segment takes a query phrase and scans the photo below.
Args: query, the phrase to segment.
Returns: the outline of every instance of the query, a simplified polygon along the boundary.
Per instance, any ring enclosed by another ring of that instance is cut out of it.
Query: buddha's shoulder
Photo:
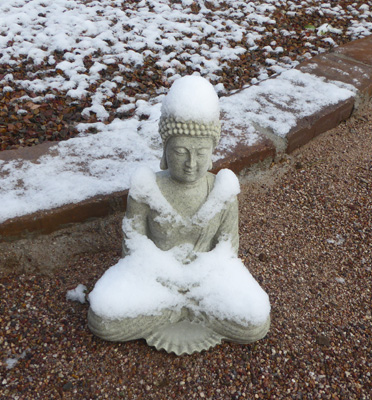
[[[159,171],[155,173],[154,173],[157,182],[162,181],[169,179],[169,171],[167,170],[162,170],[164,171]]]
[[[135,171],[131,178],[131,182],[129,194],[134,198],[135,198],[141,195],[145,195],[149,193],[153,190],[156,185],[156,176],[154,172],[148,167],[144,166]]]
[[[207,171],[206,177],[209,185],[213,186],[215,182],[216,178],[216,175],[212,173],[208,172]]]

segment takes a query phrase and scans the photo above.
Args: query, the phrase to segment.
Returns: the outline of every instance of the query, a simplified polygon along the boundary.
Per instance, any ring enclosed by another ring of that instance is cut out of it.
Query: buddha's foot
[[[195,314],[190,310],[182,309],[177,320],[170,321],[170,323],[164,326],[158,328],[145,338],[148,344],[159,350],[163,349],[168,352],[173,352],[178,355],[185,354],[190,354],[211,348],[218,344],[223,340],[245,344],[249,344],[265,337],[270,327],[270,315],[265,322],[259,325],[251,325],[245,326],[232,321],[224,320],[218,320],[203,313],[199,314]]]
[[[206,350],[216,345],[221,343],[222,337],[217,333],[200,323],[193,322],[186,320],[185,320],[174,323],[170,323],[158,328],[145,338],[148,345],[153,346],[158,350],[163,349],[169,353],[173,351],[176,355],[189,354]]]
[[[126,341],[145,338],[153,329],[168,323],[171,318],[172,312],[171,310],[164,310],[161,315],[149,316],[140,316],[133,318],[127,318],[112,320],[103,318],[94,313],[91,307],[88,312],[88,326],[92,333],[104,340],[125,342]]]
[[[149,346],[153,346],[158,350],[163,349],[169,353],[173,351],[176,355],[189,354],[206,350],[219,344],[222,340],[246,344],[251,343],[263,338],[268,332],[270,325],[270,316],[262,325],[252,325],[244,326],[232,321],[220,320],[202,313],[195,314],[192,310],[185,308],[179,311],[169,310],[163,310],[162,314],[157,316],[139,316],[135,318],[124,318],[120,320],[111,320],[101,318],[90,309],[88,313],[88,326],[95,335],[105,340],[123,342],[138,339],[145,339]]]
[[[268,332],[270,327],[270,314],[266,321],[260,325],[256,325],[250,324],[247,326],[242,325],[232,321],[215,319],[211,320],[211,326],[213,330],[220,334],[223,340],[243,344],[248,344],[264,338]]]

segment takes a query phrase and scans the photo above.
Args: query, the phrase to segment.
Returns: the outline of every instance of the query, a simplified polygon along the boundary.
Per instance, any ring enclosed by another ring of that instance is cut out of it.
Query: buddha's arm
[[[143,203],[139,202],[135,200],[128,194],[127,206],[125,216],[123,222],[123,233],[124,235],[123,240],[122,253],[123,257],[128,253],[128,249],[126,245],[126,241],[130,233],[128,230],[133,230],[137,233],[147,236],[148,232],[147,223],[147,218],[149,210],[149,206]]]
[[[222,239],[228,237],[231,243],[234,253],[238,254],[239,242],[239,228],[238,219],[239,217],[238,202],[236,197],[232,202],[228,204],[226,208],[223,212],[222,217],[221,224],[217,232],[216,238],[216,242],[218,242]]]

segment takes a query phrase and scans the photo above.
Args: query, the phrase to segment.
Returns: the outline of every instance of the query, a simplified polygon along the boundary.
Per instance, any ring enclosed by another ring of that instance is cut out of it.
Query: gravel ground
[[[365,112],[311,142],[300,150],[272,165],[269,170],[245,178],[240,197],[241,217],[240,221],[241,237],[240,255],[252,273],[270,295],[272,306],[272,326],[267,338],[251,345],[222,344],[207,352],[181,357],[156,351],[141,341],[118,344],[103,342],[88,331],[86,318],[88,305],[65,300],[66,291],[84,282],[91,291],[95,282],[106,269],[118,260],[119,254],[87,255],[51,276],[26,275],[2,277],[0,305],[1,335],[0,398],[5,399],[295,399],[370,399],[372,391],[372,328],[371,323],[372,251],[372,102]]]

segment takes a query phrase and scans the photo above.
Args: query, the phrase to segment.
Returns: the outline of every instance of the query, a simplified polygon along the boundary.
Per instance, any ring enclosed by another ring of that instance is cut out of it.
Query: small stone
[[[258,257],[258,259],[262,262],[267,262],[268,258],[267,255],[263,254],[265,253],[260,253]]]
[[[68,390],[72,389],[73,385],[71,382],[67,382],[64,386],[63,384],[63,389],[64,391],[68,391]]]
[[[295,169],[299,170],[302,169],[303,169],[303,164],[299,161],[298,160],[295,164]]]
[[[330,339],[326,336],[324,335],[320,335],[316,337],[316,343],[320,345],[329,346],[331,345]]]

